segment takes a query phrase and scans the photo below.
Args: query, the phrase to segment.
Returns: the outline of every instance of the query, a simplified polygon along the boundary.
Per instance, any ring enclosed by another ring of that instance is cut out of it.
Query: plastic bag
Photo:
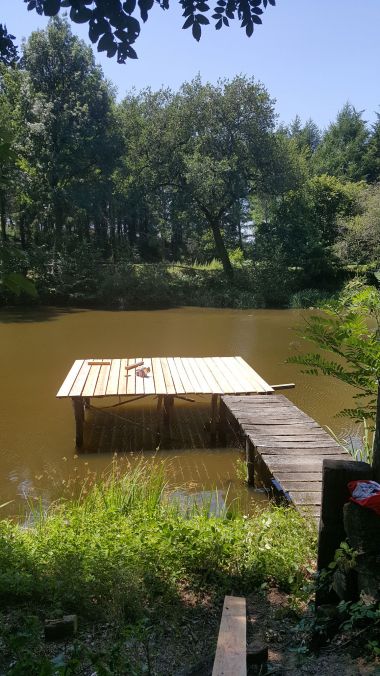
[[[350,500],[363,507],[368,508],[376,512],[380,517],[380,484],[371,480],[359,480],[355,481],[348,482],[348,488],[351,494]]]

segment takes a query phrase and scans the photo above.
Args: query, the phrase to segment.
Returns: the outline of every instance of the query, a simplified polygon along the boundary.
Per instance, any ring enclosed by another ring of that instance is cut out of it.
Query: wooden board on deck
[[[158,357],[154,358],[128,357],[120,359],[106,359],[94,357],[75,361],[57,394],[58,398],[83,396],[87,397],[159,395],[214,394],[271,394],[273,390],[254,370],[251,366],[240,357]],[[126,371],[125,367],[143,361],[151,370],[145,378],[134,369]]]
[[[223,611],[220,625],[212,676],[246,676],[247,672],[246,641],[246,600],[242,597],[226,596],[224,600]]]
[[[322,467],[325,458],[333,459],[352,460],[352,458],[316,421],[299,409],[283,395],[273,395],[269,397],[235,396],[223,396],[224,405],[237,423],[240,430],[249,441],[254,449],[255,454],[263,463],[270,476],[279,484],[290,500],[302,513],[308,513],[318,520],[320,515],[322,484]]]

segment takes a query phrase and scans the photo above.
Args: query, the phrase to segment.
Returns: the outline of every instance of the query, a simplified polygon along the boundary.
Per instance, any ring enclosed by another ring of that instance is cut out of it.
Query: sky
[[[216,31],[212,25],[206,26],[199,44],[193,39],[190,31],[180,29],[184,21],[178,0],[171,0],[171,9],[165,12],[155,5],[135,44],[139,58],[122,65],[95,51],[96,61],[101,65],[106,77],[117,86],[119,99],[131,88],[170,86],[173,90],[200,73],[204,81],[216,82],[218,78],[230,78],[240,73],[261,81],[275,100],[280,122],[288,123],[298,114],[304,122],[311,117],[322,129],[334,120],[339,109],[348,101],[359,110],[364,110],[363,118],[372,123],[375,118],[375,111],[380,111],[380,0],[277,0],[276,8],[269,6],[262,17],[264,25],[258,26],[251,38],[247,38],[236,20],[232,27]],[[6,24],[9,32],[15,35],[19,44],[34,30],[45,27],[48,19],[27,11],[24,0],[0,0],[0,21]],[[72,30],[90,44],[85,27],[72,24]]]

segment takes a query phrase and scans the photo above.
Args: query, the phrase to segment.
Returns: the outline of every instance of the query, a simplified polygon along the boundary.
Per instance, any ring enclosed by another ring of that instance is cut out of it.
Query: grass
[[[29,525],[3,520],[0,524],[0,601],[3,609],[26,609],[26,616],[40,623],[46,618],[74,612],[85,622],[95,625],[106,622],[115,627],[115,636],[127,627],[138,633],[147,620],[156,627],[165,620],[170,627],[176,614],[183,619],[189,611],[189,597],[194,608],[205,603],[219,605],[225,593],[246,594],[263,585],[271,584],[296,592],[303,586],[314,556],[315,530],[291,508],[273,506],[254,510],[248,517],[236,509],[226,509],[217,515],[211,513],[209,502],[199,506],[175,502],[165,482],[164,468],[153,473],[145,462],[126,472],[116,461],[100,483],[89,479],[76,499],[62,499],[47,510],[35,509],[28,521]],[[15,658],[13,645],[5,637],[8,659]]]

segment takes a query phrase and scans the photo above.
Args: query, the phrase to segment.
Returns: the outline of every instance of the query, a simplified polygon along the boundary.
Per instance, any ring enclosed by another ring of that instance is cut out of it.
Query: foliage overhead
[[[76,23],[89,23],[89,39],[97,45],[98,51],[106,51],[108,58],[117,55],[118,63],[125,63],[126,59],[133,59],[138,58],[136,52],[132,46],[140,34],[140,21],[135,17],[138,12],[143,22],[147,21],[149,13],[156,1],[163,10],[169,9],[169,0],[134,0],[66,0],[24,0],[27,4],[28,10],[35,10],[39,15],[56,16],[62,7],[70,9],[70,19]],[[230,25],[229,21],[238,18],[247,35],[251,37],[255,26],[262,23],[260,16],[268,4],[275,6],[275,0],[217,0],[215,7],[211,10],[206,0],[179,0],[185,19],[183,29],[191,28],[193,36],[198,42],[201,38],[202,26],[209,25],[210,19],[205,15],[210,11],[215,12],[211,15],[217,30]]]
[[[16,37],[8,33],[6,26],[0,23],[0,62],[8,66],[13,65],[17,62],[18,58],[18,52],[17,48],[14,43],[15,38]]]

